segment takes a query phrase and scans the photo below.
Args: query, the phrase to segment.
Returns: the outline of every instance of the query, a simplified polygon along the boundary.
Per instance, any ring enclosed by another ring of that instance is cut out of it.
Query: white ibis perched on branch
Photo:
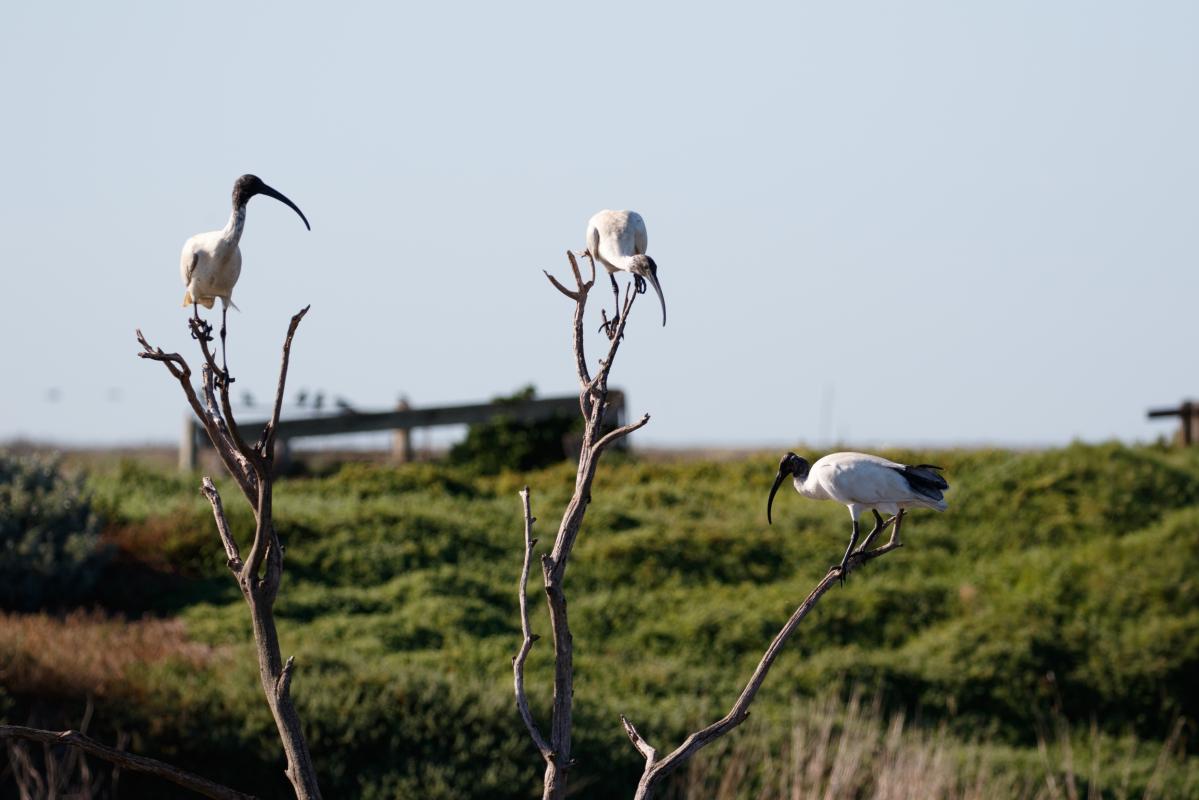
[[[242,261],[239,244],[244,228],[248,200],[260,194],[272,197],[291,207],[300,217],[310,231],[310,226],[302,211],[288,198],[263,182],[255,175],[246,174],[239,177],[234,184],[232,195],[232,212],[225,229],[194,235],[186,241],[181,254],[181,274],[186,287],[182,306],[192,305],[195,317],[199,319],[198,308],[201,304],[210,310],[218,297],[222,302],[222,322],[220,333],[222,344],[222,356],[225,361],[226,316],[228,307],[233,304],[232,292],[240,274]],[[228,379],[227,360],[224,374]]]
[[[776,493],[785,478],[790,474],[798,494],[813,499],[830,499],[846,505],[852,518],[852,531],[850,541],[840,565],[841,575],[845,574],[846,564],[859,536],[859,517],[865,510],[872,510],[875,520],[875,527],[868,536],[873,537],[885,524],[879,511],[894,516],[894,538],[898,541],[898,531],[906,508],[920,507],[943,511],[948,507],[942,495],[949,485],[937,471],[943,468],[927,464],[911,466],[891,461],[874,455],[852,452],[840,452],[824,456],[813,464],[789,451],[781,460],[768,500],[768,522],[771,522],[771,506]]]
[[[604,210],[592,215],[587,228],[587,252],[606,269],[609,274],[616,299],[616,316],[609,324],[613,331],[621,309],[619,290],[614,274],[617,270],[633,274],[637,293],[644,293],[646,279],[652,284],[660,300],[664,326],[666,321],[666,312],[664,299],[657,277],[657,265],[647,254],[647,232],[643,218],[637,212]]]

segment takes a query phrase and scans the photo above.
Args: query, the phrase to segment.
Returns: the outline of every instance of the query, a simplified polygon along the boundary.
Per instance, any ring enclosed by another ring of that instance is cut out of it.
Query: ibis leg
[[[201,337],[205,341],[211,341],[211,327],[199,316],[198,309],[198,303],[193,303],[193,317],[190,323],[192,338],[199,340]]]
[[[875,508],[871,510],[875,520],[875,526],[868,535],[868,540],[882,530],[885,524],[883,518]]]
[[[840,563],[840,576],[841,584],[844,585],[846,574],[846,570],[848,559],[857,541],[859,534],[859,522],[855,519],[853,523],[850,542]]]
[[[867,535],[863,541],[857,552],[865,552],[870,546],[875,538],[888,524],[875,508],[871,510],[875,520],[875,526]]]
[[[224,377],[227,386],[231,381],[227,365],[226,336],[227,306],[223,306],[222,311],[222,324],[220,330],[220,335],[222,346],[222,362]]]
[[[900,544],[899,537],[899,531],[901,523],[905,513],[905,509],[900,509],[896,515],[894,525],[891,536],[888,542],[888,546]]]
[[[620,315],[621,308],[619,287],[615,278],[614,273],[609,272],[609,276],[614,294],[615,304],[615,310],[613,318],[605,321],[600,330],[605,331],[610,338],[615,335],[617,325]]]

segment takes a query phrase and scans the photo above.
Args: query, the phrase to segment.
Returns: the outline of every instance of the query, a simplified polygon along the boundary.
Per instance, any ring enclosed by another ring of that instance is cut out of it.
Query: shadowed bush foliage
[[[81,480],[64,477],[56,460],[39,456],[16,456],[0,451],[0,607],[21,610],[31,610],[47,605],[57,607],[68,605],[87,595],[98,576],[105,556],[99,537],[99,523]]]
[[[581,422],[577,416],[556,416],[536,422],[522,422],[501,415],[490,422],[471,425],[465,439],[451,448],[448,458],[452,463],[470,465],[487,474],[494,474],[506,469],[524,471],[546,466],[565,459],[564,439],[570,431],[581,430]],[[493,402],[500,405],[520,403],[535,398],[535,387],[530,385],[510,396],[494,398]]]

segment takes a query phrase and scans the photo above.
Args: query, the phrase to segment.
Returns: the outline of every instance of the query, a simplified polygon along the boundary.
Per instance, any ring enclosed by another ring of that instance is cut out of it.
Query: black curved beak
[[[769,494],[767,510],[768,524],[772,524],[771,511],[773,500],[779,488],[787,476],[786,472],[780,470],[777,474]]]
[[[666,324],[666,312],[665,303],[661,288],[655,273],[651,271],[646,274],[646,276],[655,290],[659,298],[662,310],[663,326]]]
[[[310,224],[303,213],[291,200],[281,193],[274,189],[264,184],[263,183],[257,193],[267,195],[282,202],[292,208],[300,217],[303,221],[307,229],[311,230]]]

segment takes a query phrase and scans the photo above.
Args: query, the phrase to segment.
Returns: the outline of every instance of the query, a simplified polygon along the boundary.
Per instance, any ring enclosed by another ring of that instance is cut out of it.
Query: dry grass
[[[1102,763],[1098,733],[1093,730],[1085,765],[1077,764],[1067,723],[1057,716],[1050,726],[1054,731],[1041,737],[1039,775],[993,762],[993,754],[1002,748],[963,744],[951,738],[944,729],[931,733],[908,726],[902,714],[886,718],[877,702],[866,703],[856,694],[846,704],[832,698],[797,710],[788,742],[780,752],[767,752],[759,745],[731,745],[723,758],[693,759],[675,785],[674,797],[683,800],[974,800],[1099,800],[1103,798],[1159,800],[1177,795],[1162,786],[1166,769],[1182,750],[1180,723],[1164,744],[1144,790],[1134,794],[1129,788],[1133,765],[1131,753],[1120,763]],[[1192,768],[1183,796],[1199,791],[1199,777]]]
[[[206,663],[214,657],[213,648],[187,640],[184,623],[179,620],[127,620],[94,612],[77,611],[63,617],[40,614],[0,614],[0,684],[12,693],[42,696],[103,696],[131,687],[126,677],[131,667],[176,659],[196,666]]]

